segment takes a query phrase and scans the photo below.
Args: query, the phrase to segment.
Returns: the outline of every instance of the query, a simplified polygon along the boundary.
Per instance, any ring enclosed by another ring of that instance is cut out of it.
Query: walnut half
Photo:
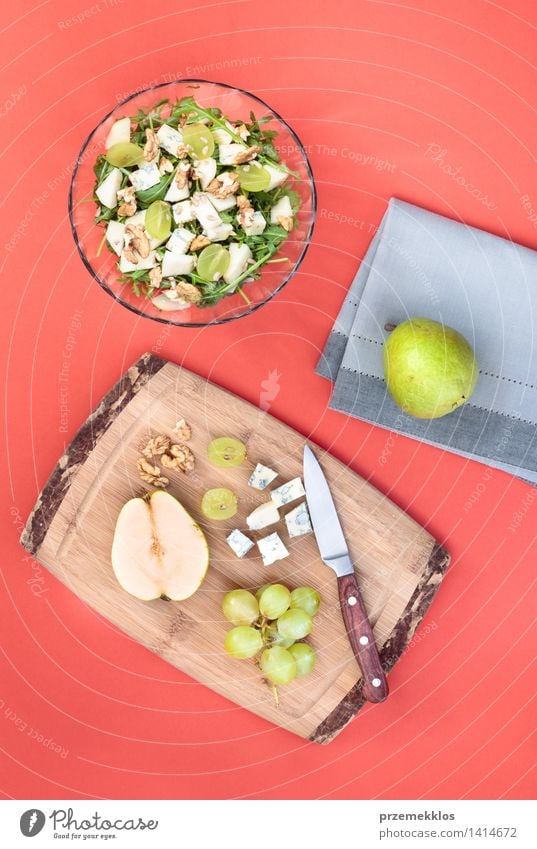
[[[145,447],[142,451],[142,453],[149,461],[153,456],[157,456],[161,455],[169,449],[170,445],[170,438],[160,435],[150,439]]]
[[[151,463],[144,457],[140,457],[137,461],[138,472],[141,479],[148,484],[161,488],[166,487],[169,483],[169,479],[161,475],[159,467]]]
[[[188,303],[193,304],[198,304],[202,297],[200,290],[194,285],[181,280],[179,280],[175,288],[175,291],[179,297]]]
[[[146,142],[144,146],[144,160],[147,162],[152,162],[159,156],[159,147],[158,140],[155,133],[152,129],[148,128],[146,131]]]
[[[194,252],[204,247],[208,246],[211,242],[209,238],[203,235],[197,235],[193,240],[190,245],[190,252]]]
[[[294,225],[293,218],[289,216],[279,216],[278,221],[279,225],[287,232],[291,232]]]
[[[207,187],[206,191],[211,194],[220,199],[225,199],[231,195],[236,193],[240,187],[236,172],[232,171],[224,172],[213,179]]]
[[[122,203],[118,206],[118,217],[129,217],[135,214],[137,206],[134,186],[129,186],[122,189],[117,192],[117,197]]]
[[[237,195],[237,204],[239,211],[237,218],[238,223],[244,228],[251,227],[254,222],[254,210],[248,198],[243,195]]]
[[[262,146],[258,145],[253,145],[242,152],[236,156],[235,161],[236,164],[243,164],[248,162],[254,159],[262,150]]]
[[[150,251],[150,244],[147,236],[146,236],[143,228],[130,223],[125,229],[125,239],[126,245],[124,250],[124,254],[127,259],[136,264],[140,258],[148,258]]]
[[[194,456],[189,447],[181,443],[182,444],[175,444],[170,447],[169,454],[173,457],[178,459],[179,463],[179,467],[181,471],[185,472],[193,470],[195,463]]]
[[[182,441],[187,441],[191,438],[192,434],[192,430],[190,426],[183,417],[175,423],[176,424],[173,430]]]

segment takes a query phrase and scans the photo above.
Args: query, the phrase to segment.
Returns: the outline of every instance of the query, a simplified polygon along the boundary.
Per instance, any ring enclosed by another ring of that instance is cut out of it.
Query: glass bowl
[[[185,79],[156,85],[129,96],[104,117],[90,134],[82,146],[72,177],[69,195],[69,215],[74,239],[84,265],[103,289],[123,306],[141,316],[169,325],[199,327],[231,321],[250,314],[265,304],[283,288],[300,266],[311,239],[316,209],[316,195],[312,171],[305,151],[296,134],[280,116],[258,97],[246,91],[220,83],[194,79]],[[119,118],[136,114],[139,109],[147,110],[166,97],[172,102],[187,96],[193,96],[203,106],[217,106],[233,120],[250,121],[250,111],[258,118],[271,117],[264,127],[278,132],[274,143],[288,167],[299,176],[290,178],[291,187],[300,194],[301,205],[297,215],[297,225],[279,249],[276,258],[285,260],[261,267],[259,279],[244,284],[244,291],[251,303],[247,303],[240,294],[228,295],[213,305],[202,307],[193,306],[175,313],[161,313],[145,295],[136,296],[129,285],[121,282],[120,273],[116,267],[117,257],[105,247],[98,253],[105,226],[94,224],[96,205],[92,199],[95,181],[93,167],[96,159],[105,149],[105,140],[112,124]]]

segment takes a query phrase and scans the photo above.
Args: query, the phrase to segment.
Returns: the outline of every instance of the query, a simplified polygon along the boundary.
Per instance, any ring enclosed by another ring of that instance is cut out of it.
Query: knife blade
[[[339,598],[342,615],[349,640],[362,674],[362,694],[366,700],[377,703],[385,700],[388,694],[388,685],[381,663],[373,633],[359,588],[353,564],[334,501],[324,473],[312,450],[305,444],[304,451],[304,483],[308,507],[315,536],[323,562],[336,573]]]

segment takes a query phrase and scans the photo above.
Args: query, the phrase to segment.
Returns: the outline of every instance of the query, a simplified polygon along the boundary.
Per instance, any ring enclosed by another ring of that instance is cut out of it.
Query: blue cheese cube
[[[249,486],[259,490],[264,490],[278,475],[278,473],[258,462],[248,482]]]
[[[238,558],[243,558],[254,545],[253,541],[251,540],[239,530],[235,529],[226,538],[229,545]]]
[[[228,144],[219,144],[219,160],[221,165],[231,165],[235,164],[238,157],[247,150],[246,145],[235,143]]]
[[[183,143],[183,136],[178,130],[165,124],[163,124],[156,133],[160,147],[173,156],[177,156],[178,149]]]
[[[143,165],[129,175],[129,179],[137,192],[146,190],[156,185],[160,182],[161,177],[158,166],[154,161]]]
[[[172,233],[166,244],[166,249],[174,253],[183,255],[187,253],[188,249],[194,238],[194,233],[182,227],[177,227]]]
[[[246,521],[250,530],[260,530],[272,524],[277,523],[280,519],[279,513],[277,508],[273,502],[271,501],[260,505],[247,517]]]
[[[204,228],[203,233],[212,242],[224,241],[234,234],[233,225],[222,222],[221,223],[211,228]],[[245,245],[244,247],[249,247]]]
[[[263,563],[266,567],[277,561],[287,557],[289,553],[284,544],[277,533],[274,533],[257,541],[257,545],[262,557]]]
[[[313,531],[306,502],[303,502],[285,515],[285,520],[288,532],[290,537],[295,537],[307,534]]]
[[[283,506],[305,495],[305,491],[300,478],[295,478],[271,492],[271,497],[274,503],[278,507]]]

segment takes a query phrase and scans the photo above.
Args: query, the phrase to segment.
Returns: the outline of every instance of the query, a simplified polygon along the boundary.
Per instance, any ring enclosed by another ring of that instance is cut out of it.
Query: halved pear
[[[134,498],[125,503],[118,516],[112,547],[112,566],[118,582],[129,593],[142,600],[165,598],[171,600],[183,600],[194,594],[204,579],[209,563],[209,551],[207,541],[201,529],[177,499],[167,492],[158,490],[143,498]]]

